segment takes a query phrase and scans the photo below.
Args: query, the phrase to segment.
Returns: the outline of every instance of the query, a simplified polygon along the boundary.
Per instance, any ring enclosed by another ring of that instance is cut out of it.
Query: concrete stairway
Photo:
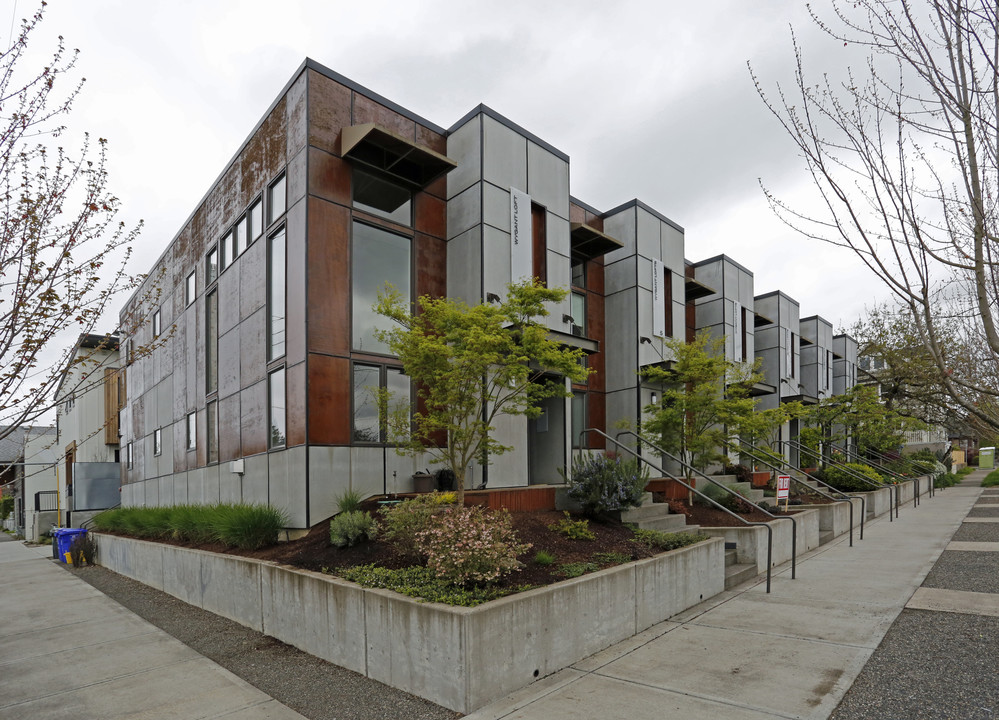
[[[757,568],[755,564],[749,563],[745,563],[741,564],[737,562],[737,551],[733,543],[726,543],[725,558],[725,589],[727,590],[732,588],[754,578],[757,574]]]
[[[686,524],[686,515],[670,512],[668,503],[654,503],[651,493],[644,493],[642,506],[619,512],[619,522],[633,525],[638,528],[668,532],[696,532],[700,526]]]
[[[757,504],[764,499],[764,491],[761,489],[753,489],[751,483],[747,482],[739,482],[735,475],[719,475],[717,476],[712,476],[712,479],[738,492],[738,493],[752,502]],[[701,484],[709,484],[702,478],[699,484],[698,490]]]

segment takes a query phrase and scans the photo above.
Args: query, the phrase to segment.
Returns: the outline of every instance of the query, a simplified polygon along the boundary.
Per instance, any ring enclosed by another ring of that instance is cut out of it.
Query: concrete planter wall
[[[656,557],[616,567],[470,608],[419,602],[386,590],[367,589],[334,577],[268,562],[98,534],[98,562],[111,570],[164,591],[188,603],[251,627],[324,659],[462,713],[467,712],[639,632],[724,590],[724,546],[718,538]]]
[[[737,558],[739,563],[755,563],[759,572],[765,572],[767,567],[767,530],[761,526],[739,526],[737,527],[702,527],[701,531],[712,536],[721,537],[727,542],[736,543]],[[797,528],[797,552],[799,556],[803,553],[819,546],[819,531],[820,517],[816,510],[808,509],[793,513]],[[774,566],[792,560],[792,523],[786,520],[776,519],[767,523],[773,530],[772,562]]]
[[[842,502],[801,506],[802,509],[815,510],[819,516],[819,532],[832,532],[832,538],[848,533],[850,528],[850,508],[846,503]],[[854,532],[859,536],[862,508],[863,503],[860,498],[851,498],[850,502],[853,506],[853,512]]]

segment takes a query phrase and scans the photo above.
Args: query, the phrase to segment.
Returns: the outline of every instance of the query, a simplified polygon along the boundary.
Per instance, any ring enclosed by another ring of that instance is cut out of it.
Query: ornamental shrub
[[[350,547],[361,541],[373,540],[377,535],[378,528],[375,519],[367,512],[356,510],[354,511],[342,512],[330,520],[330,536],[331,544],[340,548]]]
[[[568,539],[579,540],[587,540],[591,541],[596,539],[595,533],[589,529],[589,522],[585,519],[573,520],[569,512],[564,510],[564,517],[557,522],[548,525],[549,530],[565,535]]]
[[[671,533],[648,529],[635,529],[633,541],[644,545],[652,549],[667,551],[682,548],[709,539],[709,535],[680,532]]]
[[[603,513],[623,510],[629,507],[640,507],[648,480],[648,470],[641,467],[637,459],[625,459],[603,455],[578,456],[573,459],[568,492],[569,497],[579,502],[585,513],[592,516]]]
[[[399,552],[414,559],[420,559],[424,557],[416,542],[416,535],[429,527],[434,516],[442,512],[455,501],[455,493],[434,493],[421,494],[382,511],[383,538],[393,544]]]
[[[883,485],[882,477],[871,467],[865,464],[857,463],[846,463],[845,468],[838,466],[831,466],[826,468],[823,474],[824,482],[841,491],[852,492],[863,492],[872,490]],[[866,478],[868,483],[854,476],[859,475]]]
[[[994,487],[999,486],[999,470],[993,470],[987,474],[981,483],[982,487]]]
[[[509,514],[506,510],[487,512],[480,507],[451,506],[432,516],[427,527],[415,534],[416,545],[427,558],[427,565],[439,578],[460,586],[493,582],[522,566],[516,557],[530,548],[530,544],[519,543]]]

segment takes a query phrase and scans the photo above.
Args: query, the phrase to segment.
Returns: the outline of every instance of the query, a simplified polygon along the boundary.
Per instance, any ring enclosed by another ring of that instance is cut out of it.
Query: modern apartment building
[[[761,323],[754,307],[751,272],[726,260],[710,282],[711,269],[686,263],[684,229],[638,199],[604,211],[571,196],[568,155],[486,106],[480,105],[446,129],[307,59],[274,101],[151,270],[146,283],[123,308],[122,500],[125,505],[239,501],[271,503],[287,511],[292,527],[306,528],[334,514],[336,497],[349,487],[364,494],[411,491],[413,474],[427,465],[426,459],[398,456],[384,435],[374,390],[385,387],[402,403],[412,398],[409,379],[373,331],[385,322],[370,309],[387,281],[405,297],[449,295],[473,303],[500,301],[509,282],[534,276],[571,292],[546,318],[552,338],[585,351],[592,374],[586,383],[570,386],[572,398],[546,400],[540,418],[503,417],[496,430],[497,440],[516,449],[472,470],[468,486],[513,487],[559,482],[574,447],[604,448],[601,436],[580,430],[613,428],[622,420],[635,424],[657,389],[643,384],[642,368],[671,362],[666,338],[688,338],[712,310],[706,296],[722,291],[717,331],[735,333],[731,351],[749,360],[761,347],[750,328]],[[779,364],[783,328],[793,326],[794,362],[770,373],[797,368],[797,304],[784,296],[769,315],[777,325],[765,348]]]

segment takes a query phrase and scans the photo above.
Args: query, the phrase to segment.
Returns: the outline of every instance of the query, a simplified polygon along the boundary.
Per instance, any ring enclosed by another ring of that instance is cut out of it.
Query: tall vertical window
[[[232,233],[228,231],[219,242],[220,262],[219,267],[220,271],[225,269],[231,261],[232,257]]]
[[[586,294],[574,291],[571,295],[571,302],[570,311],[573,322],[572,329],[572,334],[578,336],[585,336],[586,332]]]
[[[209,251],[206,258],[206,285],[209,285],[217,279],[219,270],[218,259],[218,248],[216,247]]]
[[[586,261],[581,259],[573,259],[571,265],[571,285],[575,287],[586,288]]]
[[[666,337],[673,337],[673,273],[669,267],[664,267],[663,295],[665,324],[665,333]]]
[[[286,401],[285,368],[280,368],[270,373],[268,377],[269,406],[268,413],[269,432],[268,447],[273,448],[286,446]]]
[[[795,333],[790,333],[789,358],[790,356],[790,374],[791,378],[797,378],[796,367],[796,351],[795,353],[797,337]]]
[[[586,447],[586,443],[585,438],[581,440],[580,437],[582,432],[588,425],[588,397],[586,393],[577,391],[573,393],[571,400],[571,414],[572,448]]]
[[[741,309],[741,336],[742,340],[741,349],[742,347],[741,358],[741,362],[747,362],[748,356],[748,347],[747,310],[744,306]]]
[[[531,209],[532,219],[532,237],[533,269],[534,277],[541,281],[541,285],[547,285],[547,251],[546,228],[546,210],[539,205],[532,203]]]
[[[156,338],[161,334],[161,312],[162,311],[158,310],[154,312],[152,319],[152,329],[153,337]]]
[[[268,189],[268,225],[274,222],[286,211],[286,180],[285,175],[281,175]]]
[[[400,368],[361,364],[355,364],[353,371],[353,438],[355,442],[370,443],[383,443],[389,441],[385,426],[388,416],[407,411],[411,404],[410,380]],[[382,389],[388,390],[389,401],[384,407],[380,401],[379,393]]]
[[[127,466],[130,470],[133,466],[133,449],[132,444],[133,443],[129,442],[126,447],[126,452]]]
[[[153,452],[154,456],[159,456],[162,452],[162,437],[161,428],[154,429],[153,438]]]
[[[245,214],[237,222],[233,230],[235,242],[235,248],[234,257],[241,255],[247,249],[249,238],[248,219]]]
[[[262,235],[263,229],[262,201],[258,198],[255,203],[252,205],[248,214],[249,218],[249,239],[248,244],[250,244]]]
[[[206,384],[206,393],[216,392],[218,388],[218,291],[214,290],[206,296],[206,368],[205,372]]]
[[[207,459],[208,463],[214,463],[218,462],[218,402],[213,400],[208,402],[206,408],[207,438]]]
[[[189,412],[186,417],[186,450],[196,450],[196,412]]]
[[[196,296],[196,274],[194,270],[186,277],[185,296],[185,302],[187,306],[191,305],[195,300]]]
[[[369,352],[389,354],[389,348],[375,337],[375,328],[387,326],[387,321],[371,309],[377,300],[377,293],[387,283],[393,286],[407,303],[411,298],[411,239],[375,227],[355,222],[353,226],[352,251],[352,342],[354,349]]]
[[[268,322],[268,360],[272,360],[285,354],[286,304],[286,289],[285,230],[283,228],[269,239],[268,252],[268,279],[267,292]]]

